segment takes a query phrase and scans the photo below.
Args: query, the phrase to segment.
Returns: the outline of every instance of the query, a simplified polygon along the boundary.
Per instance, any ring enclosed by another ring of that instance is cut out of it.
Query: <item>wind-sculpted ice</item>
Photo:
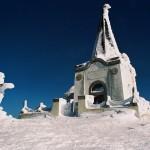
[[[26,114],[33,113],[33,110],[32,109],[28,107],[27,100],[25,100],[24,103],[24,105],[21,111],[22,114]]]
[[[13,83],[5,83],[5,74],[1,72],[0,73],[0,105],[3,99],[5,94],[5,90],[9,89],[13,89],[15,87]]]
[[[46,105],[42,102],[41,101],[40,105],[37,110],[39,112],[43,112],[47,110],[48,109]]]

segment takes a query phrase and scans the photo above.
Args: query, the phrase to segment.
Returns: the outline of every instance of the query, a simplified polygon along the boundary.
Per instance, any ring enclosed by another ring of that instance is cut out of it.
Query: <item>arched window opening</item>
[[[105,84],[99,81],[94,82],[92,85],[91,83],[90,90],[90,95],[93,95],[94,97],[94,103],[92,104],[101,104],[105,105],[107,100],[107,93]]]
[[[103,93],[105,90],[103,85],[101,84],[96,84],[96,86],[95,84],[91,90],[91,93]]]

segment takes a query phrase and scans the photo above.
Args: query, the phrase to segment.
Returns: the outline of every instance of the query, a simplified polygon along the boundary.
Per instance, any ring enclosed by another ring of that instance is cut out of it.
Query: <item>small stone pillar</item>
[[[62,98],[57,98],[59,99],[54,99],[53,102],[52,111],[51,109],[51,114],[54,116],[63,116],[64,114],[64,109],[67,103],[67,100],[66,100]]]

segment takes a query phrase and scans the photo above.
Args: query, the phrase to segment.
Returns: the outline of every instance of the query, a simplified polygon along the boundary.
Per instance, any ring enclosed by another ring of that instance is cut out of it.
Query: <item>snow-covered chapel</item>
[[[100,111],[106,108],[113,107],[126,107],[134,105],[136,103],[138,94],[136,84],[136,79],[135,81],[136,74],[135,70],[132,66],[128,57],[125,53],[121,54],[118,48],[111,26],[109,18],[109,9],[112,7],[108,4],[103,5],[103,13],[102,18],[98,32],[93,52],[92,57],[89,61],[82,64],[76,65],[74,84],[67,93],[65,93],[64,99],[55,99],[53,104],[52,113],[59,115],[66,113],[67,115],[70,112],[77,114],[88,111]]]

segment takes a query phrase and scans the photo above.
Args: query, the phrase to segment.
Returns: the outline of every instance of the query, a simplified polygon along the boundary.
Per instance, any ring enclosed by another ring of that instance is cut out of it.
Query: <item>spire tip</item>
[[[109,9],[112,7],[108,4],[104,4],[103,8],[108,10]]]

